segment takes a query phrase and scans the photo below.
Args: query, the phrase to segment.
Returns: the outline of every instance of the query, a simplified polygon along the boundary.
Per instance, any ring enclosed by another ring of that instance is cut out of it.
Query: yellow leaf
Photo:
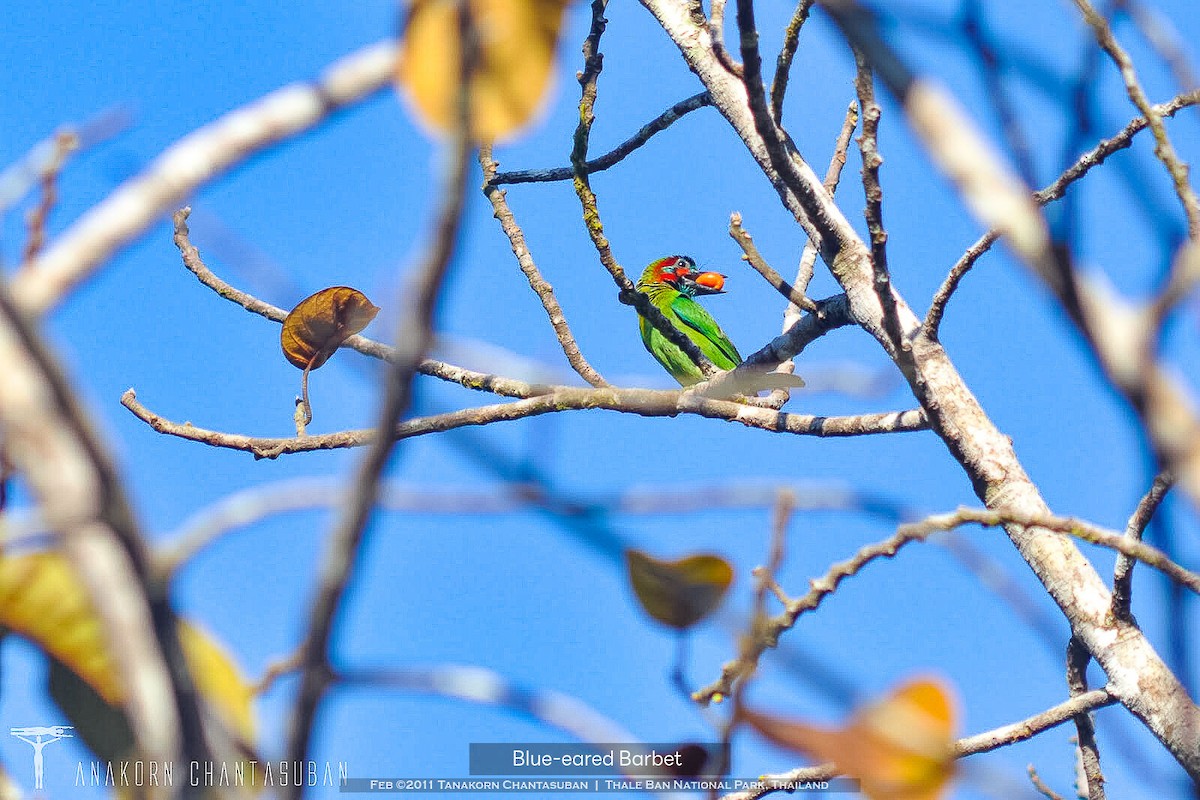
[[[57,552],[39,552],[16,556],[0,556],[0,626],[33,642],[51,658],[50,691],[91,748],[109,758],[118,758],[132,741],[121,707],[126,695],[101,622],[82,584],[68,562]],[[178,629],[182,651],[200,695],[229,729],[247,743],[254,741],[253,689],[216,639],[191,623],[180,620]]]
[[[859,709],[842,728],[827,728],[742,709],[741,718],[767,739],[783,747],[803,753],[823,762],[833,762],[839,771],[860,781],[863,794],[871,800],[936,800],[944,796],[954,769],[953,743],[957,715],[950,690],[939,680],[919,677],[902,685],[884,698]]]
[[[465,0],[479,41],[477,61],[468,81],[468,101],[472,140],[478,141],[500,140],[517,134],[542,106],[551,82],[558,37],[567,0]],[[458,3],[453,0],[408,0],[408,14],[397,71],[397,83],[423,125],[441,135],[455,128],[460,80],[461,41]]]
[[[639,550],[629,549],[625,554],[630,583],[638,600],[646,612],[657,621],[680,630],[690,627],[706,617],[719,606],[732,582],[733,570],[729,563],[718,556],[705,554],[689,556],[677,561],[658,560]]]
[[[343,285],[324,289],[301,301],[285,318],[281,335],[281,346],[287,360],[299,369],[318,369],[347,338],[359,332],[374,319],[380,309],[374,305],[358,290]]]

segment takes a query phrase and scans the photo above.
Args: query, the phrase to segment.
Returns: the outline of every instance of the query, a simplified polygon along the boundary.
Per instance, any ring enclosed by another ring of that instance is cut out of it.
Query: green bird
[[[723,293],[724,276],[718,273],[700,271],[692,258],[682,255],[673,255],[655,260],[646,267],[636,285],[637,290],[645,294],[673,326],[682,331],[717,368],[730,371],[743,362],[738,350],[713,317],[693,298],[697,296]],[[641,338],[648,352],[684,387],[704,381],[705,377],[699,367],[677,346],[671,342],[647,320],[639,315]],[[777,373],[757,377],[749,390],[803,386],[803,381],[796,376]]]
[[[723,277],[717,273],[702,273],[691,258],[683,255],[674,255],[655,260],[645,269],[636,285],[663,314],[672,325],[683,332],[715,366],[723,370],[734,369],[743,360],[736,348],[711,315],[692,298],[699,295],[722,293]],[[641,338],[647,350],[682,386],[689,386],[704,380],[704,374],[681,349],[671,342],[648,321],[639,315]]]

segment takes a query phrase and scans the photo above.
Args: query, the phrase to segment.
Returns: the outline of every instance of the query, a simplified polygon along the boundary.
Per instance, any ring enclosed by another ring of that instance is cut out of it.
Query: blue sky
[[[521,686],[573,695],[648,742],[712,737],[708,720],[669,687],[674,640],[639,614],[613,555],[579,529],[531,511],[494,516],[380,514],[334,647],[344,669],[476,664]],[[1,167],[59,128],[120,107],[132,115],[127,131],[71,159],[49,229],[54,235],[178,137],[285,83],[313,77],[335,58],[394,33],[397,16],[392,2],[258,4],[162,2],[151,11],[122,3],[23,5],[0,30]],[[120,461],[146,530],[163,542],[190,517],[230,493],[286,479],[347,476],[361,454],[334,451],[266,461],[157,435],[118,405],[125,388],[167,418],[231,432],[287,436],[300,375],[278,352],[278,327],[216,297],[183,269],[163,223],[116,258],[48,319],[48,331]],[[401,278],[422,245],[436,194],[437,151],[388,91],[303,136],[253,159],[191,198],[193,239],[218,275],[285,308],[325,285],[354,285],[384,309],[367,334],[387,339]],[[959,688],[966,734],[1014,721],[1060,701],[1066,626],[1000,532],[967,531],[960,536],[988,555],[1059,629],[1047,644],[943,545],[915,546],[862,572],[785,638],[784,652],[768,659],[752,697],[779,712],[832,721],[846,713],[842,694],[797,667],[791,650],[831,668],[857,693],[870,697],[915,672],[938,672]],[[736,484],[836,483],[929,513],[977,502],[964,475],[932,433],[838,440],[777,436],[705,419],[644,419],[587,410],[403,443],[389,474],[399,485],[480,490],[500,485],[491,461],[539,471],[564,495],[592,503],[632,489],[668,488],[704,494]],[[1104,384],[1078,336],[1035,280],[1001,250],[982,259],[948,309],[941,336],[952,357],[1055,511],[1119,529],[1148,483],[1147,458],[1129,408]],[[653,257],[680,252],[729,275],[728,293],[707,304],[744,354],[777,334],[784,302],[742,262],[726,231],[730,212],[739,211],[765,257],[784,274],[793,271],[805,238],[716,112],[701,109],[592,182],[616,257],[633,273]],[[308,511],[273,518],[226,538],[182,572],[174,601],[228,644],[251,676],[296,645],[331,515]],[[322,706],[315,758],[348,762],[355,776],[459,777],[466,774],[468,742],[562,739],[559,733],[509,712],[394,690],[341,689]],[[620,303],[588,240],[569,183],[510,187],[509,201],[589,360],[622,385],[672,385],[641,347],[632,310]],[[543,312],[518,269],[482,195],[472,190],[463,247],[438,310],[440,331],[460,344],[485,342],[570,376]],[[1146,137],[1077,186],[1081,260],[1129,293],[1146,292],[1166,262],[1161,241],[1181,224]],[[952,263],[980,232],[918,147],[888,99],[880,138],[892,279],[920,314]],[[1067,99],[1089,41],[1067,4],[1017,2],[986,7],[987,28],[1013,60],[1004,77],[1031,142],[1041,185],[1062,169]],[[592,153],[603,153],[699,86],[640,5],[611,5]],[[705,549],[726,555],[739,573],[728,607],[735,622],[751,601],[750,569],[767,557],[769,508],[607,517],[603,525],[622,540],[667,557]],[[800,150],[822,173],[852,90],[853,61],[821,13],[803,31],[784,119]],[[992,135],[999,129],[973,58],[954,37],[954,2],[894,4],[890,36],[912,63],[946,83]],[[809,414],[904,409],[915,404],[873,340],[848,328],[817,341],[797,364],[800,375],[847,367],[892,375],[891,389],[879,397],[797,394],[788,409]],[[566,165],[576,116],[578,51],[589,21],[585,7],[572,7],[562,41],[556,93],[542,125],[496,155],[505,170]],[[891,533],[891,525],[863,514],[812,512],[794,517],[781,585],[797,594],[830,564]],[[1114,797],[1183,795],[1181,773],[1129,715],[1110,709],[1098,714],[1104,765]],[[1072,732],[1063,727],[1000,753],[969,759],[959,796],[1029,795],[1024,769],[1029,762],[1061,793],[1072,786]],[[345,351],[312,376],[313,433],[365,427],[374,421],[376,364]],[[0,725],[40,725],[63,721],[43,697],[42,665],[29,646],[9,641],[3,648]],[[688,673],[706,684],[736,649],[730,630],[712,622],[694,636]],[[1139,568],[1133,610],[1160,652],[1169,650],[1162,581]],[[283,681],[259,703],[262,752],[278,759],[294,682]],[[45,750],[51,797],[100,796],[73,786],[76,763],[89,757],[75,741]],[[1106,63],[1096,105],[1098,135],[1111,135],[1134,115]],[[794,766],[795,759],[742,736],[733,771],[747,777]],[[1191,308],[1172,324],[1166,351],[1185,376],[1196,374],[1196,314]],[[1175,93],[1168,74],[1127,25],[1120,28],[1156,101]],[[490,400],[423,377],[417,401],[421,414]],[[1166,506],[1183,564],[1196,563],[1195,520],[1184,502]],[[759,3],[765,62],[771,65],[789,4]],[[2,220],[0,248],[7,269],[19,260],[26,203]],[[31,787],[29,746],[4,736],[0,758],[20,785]],[[1200,41],[1200,21],[1183,0],[1158,4],[1186,42]],[[1193,110],[1170,124],[1183,158],[1195,161],[1200,130]],[[848,216],[860,222],[862,202],[853,152],[838,197]],[[812,295],[833,294],[834,283],[819,265]],[[1117,751],[1146,755],[1148,782]],[[1089,549],[1102,575],[1111,573],[1112,555]],[[472,456],[484,444],[499,456]]]

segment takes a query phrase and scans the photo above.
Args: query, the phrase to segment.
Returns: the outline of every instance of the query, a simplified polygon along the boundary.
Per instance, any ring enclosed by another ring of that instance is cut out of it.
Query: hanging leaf
[[[676,561],[658,560],[639,550],[630,549],[625,552],[629,581],[640,604],[651,617],[668,626],[681,630],[691,627],[713,612],[719,606],[732,582],[733,570],[729,563],[718,556],[705,554],[689,556]]]
[[[289,362],[301,369],[316,369],[323,365],[345,340],[365,328],[381,310],[374,305],[358,290],[342,285],[321,290],[300,302],[285,318],[281,335],[282,350]]]
[[[39,552],[16,556],[0,556],[0,626],[29,640],[45,652],[50,660],[50,692],[92,750],[108,759],[123,756],[133,741],[122,707],[126,694],[112,657],[103,626],[73,568],[59,553]],[[227,727],[247,743],[254,740],[253,689],[214,637],[181,619],[178,627],[181,647],[201,696]]]
[[[544,104],[551,81],[558,38],[567,0],[467,0],[467,7],[479,41],[476,63],[467,83],[471,138],[476,141],[502,140],[518,133]],[[408,15],[397,72],[397,84],[413,108],[419,121],[435,134],[445,134],[455,127],[460,80],[461,36],[458,3],[451,0],[408,0]]]
[[[833,762],[839,771],[860,781],[863,794],[871,800],[936,800],[944,796],[954,769],[953,745],[957,714],[951,692],[943,683],[935,679],[919,678],[903,684],[881,700],[864,706],[854,714],[843,728],[826,728],[743,709],[740,717],[763,736],[778,745],[805,754],[822,762]]]

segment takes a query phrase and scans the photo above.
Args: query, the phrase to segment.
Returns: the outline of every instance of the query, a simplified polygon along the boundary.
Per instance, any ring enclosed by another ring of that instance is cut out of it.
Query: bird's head
[[[692,258],[682,255],[674,255],[658,259],[650,264],[644,271],[639,281],[639,286],[648,286],[656,284],[667,285],[685,295],[692,296],[723,293],[725,276],[719,273],[699,270]]]

